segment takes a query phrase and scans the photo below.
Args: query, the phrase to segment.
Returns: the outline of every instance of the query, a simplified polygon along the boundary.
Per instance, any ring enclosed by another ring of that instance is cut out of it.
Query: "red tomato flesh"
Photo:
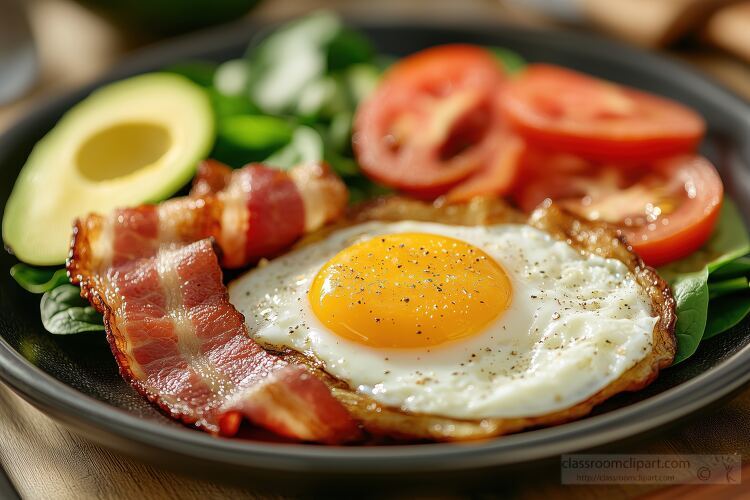
[[[503,99],[503,108],[508,121],[514,129],[536,147],[577,154],[586,158],[601,160],[650,160],[693,151],[704,135],[706,123],[696,112],[672,100],[596,78],[553,65],[535,64],[527,67],[520,76],[509,85]]]
[[[523,162],[524,176],[520,186],[516,189],[514,198],[522,209],[529,211],[546,198],[556,200],[559,204],[585,218],[592,220],[603,220],[616,226],[636,253],[649,265],[658,266],[686,257],[700,248],[709,238],[716,224],[723,198],[723,184],[714,166],[705,158],[695,155],[684,155],[628,168],[620,166],[594,164],[574,157],[536,152],[526,154]]]
[[[487,160],[482,168],[453,188],[445,196],[446,201],[452,203],[465,202],[476,196],[489,196],[508,193],[514,184],[519,174],[521,161],[525,148],[525,142],[514,134],[507,132],[497,138],[497,147],[495,153]]]
[[[494,153],[503,127],[497,92],[507,81],[499,62],[484,48],[466,45],[448,45],[427,49],[399,61],[385,75],[375,92],[359,107],[355,118],[353,144],[357,159],[366,175],[384,184],[423,198],[433,198],[444,193],[482,168]]]

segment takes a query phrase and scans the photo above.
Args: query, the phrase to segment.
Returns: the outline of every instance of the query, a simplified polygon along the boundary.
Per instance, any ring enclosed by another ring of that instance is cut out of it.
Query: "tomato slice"
[[[571,153],[598,160],[651,160],[693,151],[704,135],[705,123],[700,115],[683,105],[668,99],[552,65],[536,64],[528,66],[520,76],[508,86],[503,102],[503,108],[509,123],[534,146]]]
[[[709,238],[716,224],[723,198],[723,184],[714,166],[705,158],[695,155],[678,156],[626,169],[618,165],[595,164],[571,157],[544,154],[537,151],[524,156],[523,164],[525,179],[516,190],[514,198],[522,209],[529,211],[546,198],[554,199],[561,205],[583,217],[592,220],[602,220],[616,225],[633,249],[648,265],[657,266],[688,256],[701,247]]]
[[[506,82],[501,65],[486,49],[468,45],[447,45],[424,50],[399,61],[386,74],[376,90],[358,109],[355,117],[353,144],[357,159],[365,174],[382,183],[421,197],[432,198],[444,193],[481,168],[497,147],[496,139],[503,126],[497,90]]]
[[[574,199],[586,196],[587,190],[580,183],[582,179],[587,182],[591,178],[595,178],[600,170],[594,163],[574,155],[562,153],[555,153],[528,146],[521,157],[519,180],[510,197],[525,212],[529,213],[546,199],[558,200],[570,198]]]
[[[476,196],[502,195],[509,192],[514,184],[520,171],[521,162],[525,148],[525,142],[516,135],[508,132],[496,137],[496,147],[495,151],[480,169],[448,192],[445,196],[446,201],[452,203],[465,202]]]

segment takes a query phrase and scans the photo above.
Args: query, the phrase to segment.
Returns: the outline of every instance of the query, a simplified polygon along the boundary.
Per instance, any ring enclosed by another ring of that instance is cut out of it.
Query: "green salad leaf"
[[[264,111],[270,113],[292,112],[298,108],[300,96],[314,92],[308,89],[330,73],[358,63],[369,61],[374,53],[367,40],[344,27],[342,21],[333,13],[324,11],[315,13],[287,24],[271,34],[249,50],[248,57],[250,65],[248,88],[250,99]]]
[[[748,278],[744,276],[741,276],[721,281],[713,281],[709,279],[708,286],[710,299],[712,300],[734,293],[748,290]]]
[[[352,104],[353,109],[362,101],[374,91],[380,79],[382,72],[378,67],[372,64],[356,64],[346,69],[343,74],[344,87]]]
[[[359,167],[355,160],[349,157],[341,155],[333,151],[327,151],[324,159],[341,178],[349,185],[353,178],[363,179],[360,173]]]
[[[520,72],[527,64],[525,59],[517,53],[509,49],[501,47],[487,47],[490,51],[502,64],[505,69],[508,73],[513,74]]]
[[[713,300],[709,303],[707,324],[703,336],[703,341],[725,332],[729,330],[741,322],[750,312],[750,295],[747,293],[728,295],[720,300]]]
[[[711,258],[707,264],[709,272],[713,273],[727,264],[747,255],[750,251],[750,237],[743,219],[737,206],[729,197],[725,196],[717,226],[706,247]]]
[[[711,274],[726,265],[750,253],[750,237],[747,232],[742,218],[736,205],[729,197],[725,197],[716,227],[710,239],[703,247],[686,258],[663,267],[659,270],[668,280],[672,277],[680,274],[694,272],[706,267]]]
[[[237,115],[258,114],[258,110],[244,95],[230,95],[222,93],[213,88],[207,89],[217,121],[220,122],[225,118]]]
[[[356,64],[371,61],[376,55],[374,48],[369,40],[362,34],[349,28],[341,26],[325,48],[327,57],[327,71],[332,72],[337,70],[344,69]]]
[[[295,128],[288,120],[268,115],[242,115],[226,116],[219,121],[216,141],[213,153],[213,158],[235,167],[241,167],[247,163],[261,161],[288,144],[293,140]]]
[[[248,101],[247,95],[245,95],[249,80],[250,70],[249,64],[247,60],[243,58],[226,61],[217,67],[215,72],[213,82],[213,87],[219,92],[225,95],[232,96],[242,96]]]
[[[343,81],[339,78],[331,76],[324,76],[311,81],[304,86],[297,97],[293,112],[297,116],[305,120],[327,119],[339,113],[349,110],[350,106],[344,86]]]
[[[45,293],[42,298],[40,304],[41,318],[45,329],[54,334],[70,334],[94,331],[103,331],[104,327],[102,317],[86,300],[80,297],[80,288],[69,284],[63,284]]]
[[[288,145],[273,154],[264,160],[266,164],[283,169],[288,169],[293,167],[302,163],[317,162],[323,160],[324,156],[324,148],[323,141],[319,133],[313,128],[306,126],[300,126],[294,132],[291,140]]]
[[[739,276],[750,276],[750,257],[741,257],[726,263],[713,271],[710,276],[710,279],[719,281],[738,277]]]
[[[685,360],[695,353],[701,341],[727,331],[742,320],[750,310],[747,277],[742,274],[750,248],[750,237],[737,207],[730,198],[725,197],[717,225],[712,236],[703,248],[684,259],[660,268],[659,273],[670,282],[676,301],[677,321],[675,329],[678,345],[674,365]]]
[[[23,263],[19,263],[10,268],[10,274],[18,284],[26,290],[32,293],[43,293],[53,289],[62,284],[68,282],[67,270],[63,269],[50,269],[34,267]]]
[[[379,191],[361,172],[352,152],[352,122],[357,105],[374,90],[382,72],[383,60],[364,36],[346,27],[334,13],[321,11],[281,26],[250,46],[244,58],[227,61],[216,68],[210,92],[219,122],[216,144],[211,156],[234,167],[239,167],[249,162],[262,161],[285,170],[301,162],[327,161],[351,188],[356,184],[356,199]]]
[[[334,116],[327,130],[322,130],[322,135],[325,135],[328,149],[341,153],[351,153],[351,138],[353,122],[353,116],[351,112],[345,111]]]
[[[41,319],[45,329],[54,334],[68,334],[104,330],[102,316],[81,297],[79,288],[68,283],[67,271],[63,269],[52,269],[38,268],[21,263],[12,266],[10,273],[17,283],[30,292],[39,294],[43,293],[40,304]]]
[[[676,364],[693,355],[701,342],[706,325],[708,312],[709,294],[707,283],[708,272],[705,268],[699,271],[683,274],[677,277],[671,285],[676,304],[677,321],[675,327],[675,335],[677,339],[677,352],[673,363]]]
[[[209,95],[217,118],[242,114],[254,114],[258,111],[245,94],[247,83],[247,78],[242,78],[240,69],[247,67],[247,61],[241,59],[226,62],[218,66],[211,62],[197,61],[174,64],[164,69],[164,71],[178,74],[184,76],[204,88]],[[242,68],[238,68],[241,64]]]

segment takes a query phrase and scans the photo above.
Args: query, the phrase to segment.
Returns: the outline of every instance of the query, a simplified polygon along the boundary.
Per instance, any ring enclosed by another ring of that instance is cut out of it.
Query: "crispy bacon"
[[[83,268],[75,250],[92,250],[75,246],[70,262],[74,283],[81,285],[83,295],[103,314],[109,342],[123,376],[143,395],[173,417],[212,433],[235,435],[243,418],[284,437],[327,443],[341,443],[360,438],[360,430],[346,410],[331,394],[325,384],[303,367],[292,365],[263,349],[248,336],[243,316],[229,303],[217,257],[209,239],[182,246],[166,245],[143,251],[158,232],[158,219],[152,209],[139,209],[120,216],[119,225],[114,231],[109,261],[99,268]]]
[[[279,253],[305,233],[316,229],[341,215],[346,205],[347,193],[343,183],[324,164],[307,164],[296,167],[287,173],[258,164],[252,164],[235,171],[215,161],[207,161],[200,166],[191,196],[171,199],[160,204],[120,209],[108,215],[93,214],[76,222],[78,254],[91,261],[85,266],[98,268],[109,264],[118,265],[118,260],[113,261],[111,239],[115,238],[114,245],[124,245],[132,250],[119,255],[126,259],[151,255],[164,244],[184,244],[211,237],[215,239],[221,250],[223,267],[236,268]]]
[[[281,250],[309,230],[315,229],[343,212],[347,193],[340,180],[323,165],[300,166],[287,173],[254,164],[235,171],[215,162],[205,162],[200,168],[191,196],[172,199],[160,204],[119,209],[108,215],[93,214],[76,221],[68,268],[72,283],[81,285],[81,292],[104,316],[107,337],[122,374],[140,393],[173,417],[208,432],[234,436],[244,419],[286,438],[327,443],[342,443],[360,438],[360,428],[327,387],[305,367],[294,365],[263,349],[248,336],[243,317],[229,302],[214,244],[218,245],[225,267],[238,267]]]
[[[218,199],[224,206],[221,221],[221,231],[215,236],[224,253],[224,267],[240,267],[261,257],[272,256],[291,244],[304,233],[313,231],[342,215],[348,198],[346,189],[338,177],[332,173],[327,165],[312,163],[293,168],[288,173],[254,164],[235,171],[216,161],[208,160],[200,165],[190,194],[192,198]]]

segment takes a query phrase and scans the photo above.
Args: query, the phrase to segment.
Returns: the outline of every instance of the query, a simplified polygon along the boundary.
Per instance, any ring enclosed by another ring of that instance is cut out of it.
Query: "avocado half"
[[[2,233],[5,244],[20,260],[33,265],[61,265],[67,257],[73,219],[91,212],[107,213],[115,208],[163,200],[176,192],[194,176],[197,163],[209,153],[215,137],[215,121],[209,98],[203,89],[182,76],[165,73],[151,73],[113,83],[96,91],[67,112],[50,132],[35,146],[20,173],[7,203],[2,223]]]

